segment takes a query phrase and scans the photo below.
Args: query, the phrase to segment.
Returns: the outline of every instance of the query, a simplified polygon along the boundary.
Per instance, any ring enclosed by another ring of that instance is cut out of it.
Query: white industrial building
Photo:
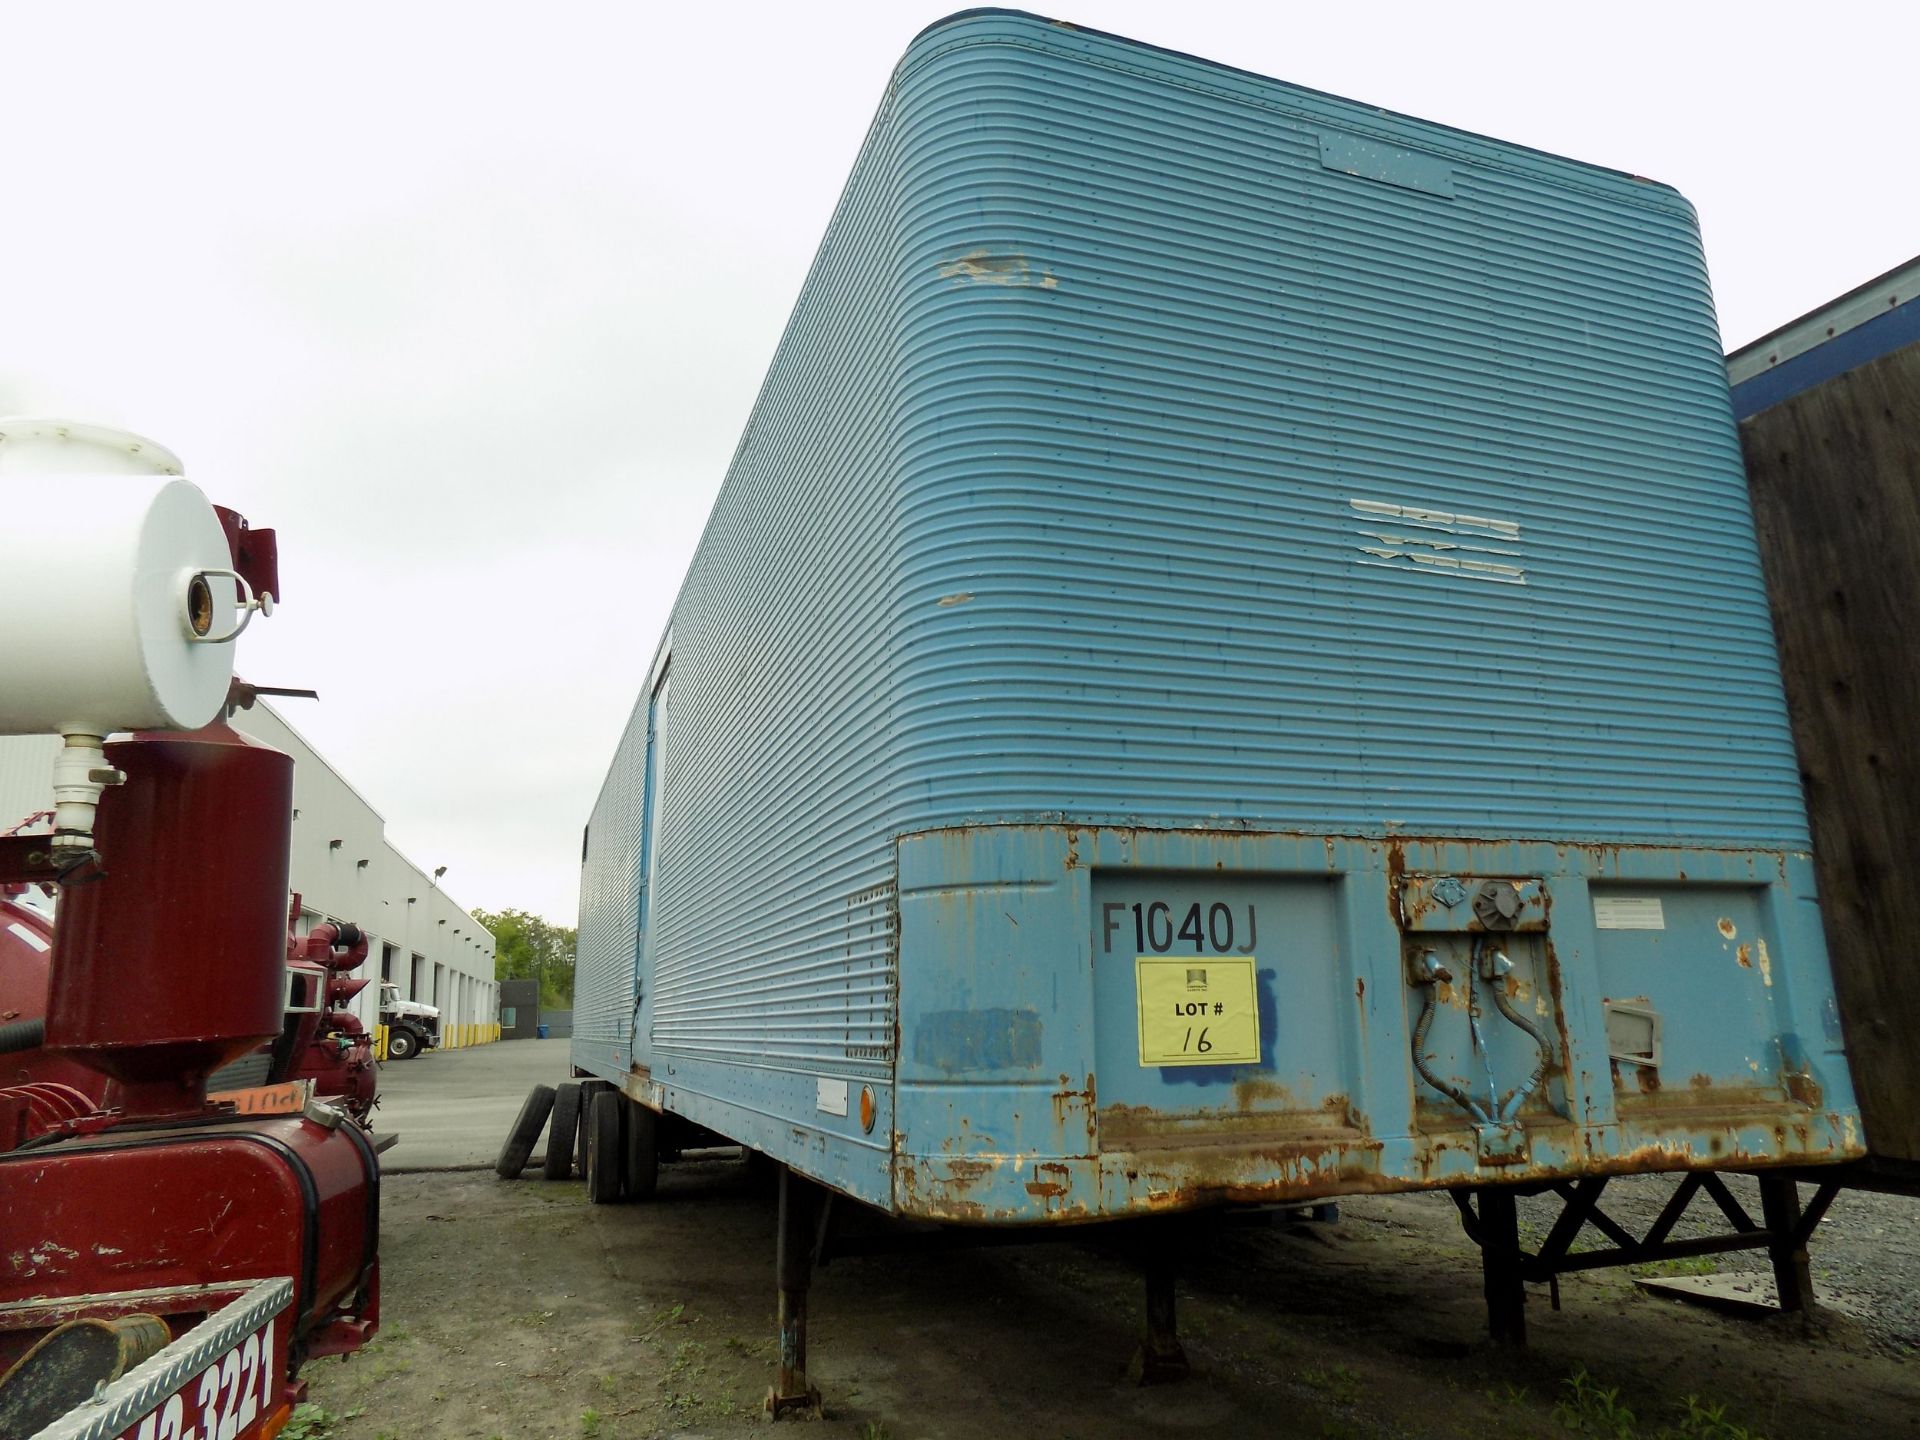
[[[437,879],[403,855],[386,839],[382,816],[278,714],[262,702],[233,716],[235,728],[294,757],[294,817],[289,886],[303,898],[299,933],[324,920],[358,924],[370,937],[369,960],[356,974],[370,979],[352,1006],[370,1030],[376,1027],[380,979],[395,983],[399,997],[434,1004],[440,1009],[443,1047],[488,1043],[499,1036],[494,936],[438,886]],[[0,737],[0,832],[50,804],[51,766],[61,743],[57,736]]]

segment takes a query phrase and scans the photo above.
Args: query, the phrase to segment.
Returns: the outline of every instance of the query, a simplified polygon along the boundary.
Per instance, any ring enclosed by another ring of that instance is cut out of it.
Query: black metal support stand
[[[1183,1380],[1190,1372],[1189,1362],[1178,1339],[1175,1290],[1178,1233],[1165,1226],[1141,1232],[1134,1243],[1145,1280],[1147,1335],[1130,1362],[1129,1376],[1140,1385]]]
[[[1523,1257],[1520,1245],[1516,1196],[1512,1190],[1488,1189],[1479,1191],[1479,1236],[1483,1266],[1483,1287],[1488,1313],[1490,1335],[1495,1344],[1519,1348],[1526,1345],[1525,1295]]]
[[[1775,1278],[1779,1307],[1787,1313],[1805,1313],[1812,1310],[1814,1300],[1806,1233],[1802,1226],[1803,1218],[1797,1183],[1789,1176],[1763,1173],[1757,1177],[1762,1205],[1763,1223],[1771,1238],[1768,1250]]]
[[[808,1382],[806,1362],[807,1296],[810,1285],[816,1241],[814,1191],[809,1182],[782,1165],[779,1175],[778,1233],[776,1263],[779,1358],[775,1380],[767,1396],[764,1408],[773,1419],[793,1413],[818,1418],[821,1412],[821,1396]]]
[[[1546,1283],[1553,1287],[1553,1308],[1559,1308],[1558,1276],[1583,1270],[1666,1261],[1745,1250],[1766,1250],[1772,1262],[1782,1311],[1802,1313],[1814,1308],[1807,1244],[1846,1179],[1838,1172],[1761,1172],[1755,1176],[1762,1200],[1762,1220],[1755,1222],[1718,1172],[1686,1172],[1645,1234],[1638,1237],[1599,1207],[1607,1176],[1476,1191],[1457,1189],[1451,1192],[1469,1237],[1481,1248],[1490,1333],[1497,1344],[1525,1345],[1525,1282]],[[1521,1195],[1555,1194],[1564,1203],[1548,1235],[1533,1254],[1520,1247],[1516,1201]],[[1713,1201],[1728,1227],[1719,1233],[1673,1239],[1674,1230],[1696,1198],[1703,1194]],[[1573,1244],[1587,1226],[1611,1244],[1576,1251]],[[1803,1211],[1796,1182],[1805,1179],[1815,1189]]]

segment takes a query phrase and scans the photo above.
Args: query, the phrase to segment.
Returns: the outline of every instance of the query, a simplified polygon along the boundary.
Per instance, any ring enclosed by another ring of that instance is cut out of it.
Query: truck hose
[[[45,1044],[45,1024],[44,1017],[0,1023],[0,1055],[39,1049]]]
[[[1536,1064],[1528,1080],[1509,1095],[1499,1108],[1501,1121],[1512,1121],[1527,1098],[1542,1082],[1551,1066],[1553,1054],[1549,1040],[1530,1020],[1515,1009],[1505,994],[1504,988],[1497,979],[1490,985],[1496,1005],[1507,1019],[1534,1040],[1537,1047]]]
[[[1463,1108],[1478,1125],[1490,1124],[1489,1117],[1466,1093],[1437,1076],[1424,1061],[1424,1044],[1434,1016],[1436,1005],[1435,987],[1431,981],[1425,984],[1425,1000],[1412,1037],[1412,1061],[1417,1072],[1425,1082]]]
[[[1498,974],[1490,977],[1489,985],[1496,1007],[1507,1020],[1528,1035],[1538,1048],[1536,1062],[1530,1077],[1494,1107],[1496,1115],[1501,1123],[1512,1123],[1525,1101],[1544,1079],[1553,1064],[1553,1049],[1548,1037],[1528,1018],[1512,1005]],[[1482,946],[1489,942],[1476,941],[1472,961],[1477,974],[1480,964]]]

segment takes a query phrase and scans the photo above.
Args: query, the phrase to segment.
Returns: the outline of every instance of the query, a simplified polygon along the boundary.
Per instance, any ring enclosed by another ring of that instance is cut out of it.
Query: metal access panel
[[[1822,1028],[1826,989],[1778,973],[1778,956],[1817,955],[1820,937],[1804,858],[1780,868],[1744,856],[1670,849],[1006,825],[911,836],[901,847],[901,1026],[894,1209],[948,1221],[1076,1220],[1234,1202],[1307,1200],[1367,1191],[1846,1156],[1859,1148],[1854,1115],[1826,1091],[1847,1086],[1845,1063]],[[1633,1064],[1616,1058],[1614,997],[1661,1028],[1662,1045]],[[1485,889],[1520,903],[1475,906]]]
[[[716,504],[587,838],[581,992],[606,1016],[575,1062],[862,1199],[904,1212],[994,1223],[1078,1219],[1232,1200],[1628,1170],[1841,1158],[1859,1148],[1806,859],[1807,832],[1696,223],[1668,188],[1028,15],[972,11],[923,32],[894,72]],[[1670,919],[1658,937],[1611,927],[1653,899]],[[1737,960],[1764,937],[1770,972]]]

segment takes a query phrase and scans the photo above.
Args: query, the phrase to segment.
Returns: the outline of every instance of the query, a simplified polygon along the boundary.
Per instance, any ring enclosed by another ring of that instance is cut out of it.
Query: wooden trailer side
[[[1741,433],[1792,720],[1810,814],[1818,880],[1840,1009],[1868,1142],[1876,1156],[1920,1162],[1920,891],[1913,867],[1920,850],[1920,755],[1913,746],[1920,709],[1920,351],[1917,343],[1848,370],[1744,420]]]

